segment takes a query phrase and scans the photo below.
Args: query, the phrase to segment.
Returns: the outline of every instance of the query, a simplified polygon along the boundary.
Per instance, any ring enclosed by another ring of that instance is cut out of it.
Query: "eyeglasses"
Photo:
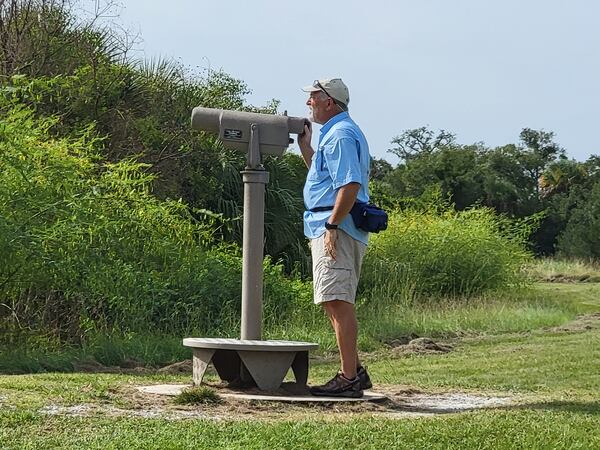
[[[347,110],[347,108],[344,104],[340,102],[330,95],[327,91],[321,84],[318,80],[314,80],[313,85],[313,87],[317,88],[324,92],[333,102],[344,110]]]
[[[319,80],[314,80],[313,85],[313,87],[317,88],[321,90],[330,98],[334,101],[334,104],[336,101],[327,91],[320,83]]]

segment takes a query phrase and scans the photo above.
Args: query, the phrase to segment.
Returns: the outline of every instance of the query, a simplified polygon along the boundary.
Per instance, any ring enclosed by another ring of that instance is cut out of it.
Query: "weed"
[[[185,389],[175,397],[174,402],[179,405],[196,404],[216,404],[222,402],[221,397],[212,389],[206,386],[197,386],[195,387]]]

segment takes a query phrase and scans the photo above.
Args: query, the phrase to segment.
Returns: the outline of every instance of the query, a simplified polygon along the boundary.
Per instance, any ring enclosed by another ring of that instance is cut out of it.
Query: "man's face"
[[[330,111],[334,104],[331,98],[328,97],[324,92],[320,91],[311,92],[306,104],[309,108],[309,120],[316,123],[320,124],[324,124],[328,120]]]

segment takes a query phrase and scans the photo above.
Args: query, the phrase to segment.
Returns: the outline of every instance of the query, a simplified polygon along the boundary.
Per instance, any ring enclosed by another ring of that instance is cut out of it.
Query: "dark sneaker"
[[[314,386],[310,388],[311,394],[317,396],[346,397],[355,398],[359,398],[363,396],[363,392],[361,388],[361,383],[358,376],[353,380],[348,380],[343,376],[341,372],[338,372],[335,377],[325,384],[318,386]]]
[[[363,390],[371,389],[372,387],[372,383],[367,371],[365,367],[362,366],[357,369],[357,377],[359,378],[360,382],[360,388]]]

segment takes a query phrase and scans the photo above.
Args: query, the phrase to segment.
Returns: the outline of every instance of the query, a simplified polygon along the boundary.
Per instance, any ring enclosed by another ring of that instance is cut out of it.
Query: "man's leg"
[[[358,326],[354,306],[353,304],[339,300],[323,302],[323,306],[330,319],[335,332],[340,355],[342,373],[347,379],[351,380],[357,377],[358,358],[357,347]]]
[[[357,398],[363,396],[363,377],[357,375],[358,364],[357,345],[357,339],[358,329],[354,305],[355,294],[360,265],[366,246],[353,239],[340,229],[336,244],[337,256],[334,261],[325,251],[324,236],[311,241],[311,246],[313,262],[313,278],[315,303],[322,305],[330,320],[335,333],[340,354],[341,366],[341,371],[325,384],[311,387],[311,394],[316,395],[328,395]]]
[[[335,322],[333,318],[331,313],[329,312],[327,308],[323,307],[329,319],[333,329],[335,330],[336,328]],[[358,351],[357,350],[356,357],[356,367],[357,369],[361,367],[362,365],[360,361],[360,359],[358,355]],[[336,335],[336,342],[337,340],[337,333]],[[322,305],[325,306],[326,303]]]

